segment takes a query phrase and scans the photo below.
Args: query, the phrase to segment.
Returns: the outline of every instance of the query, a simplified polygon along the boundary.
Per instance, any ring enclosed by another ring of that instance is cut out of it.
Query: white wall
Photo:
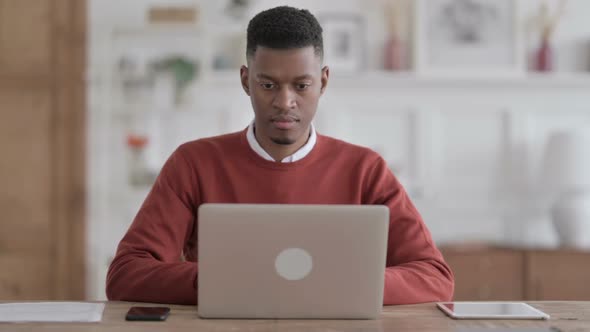
[[[410,192],[438,243],[465,240],[485,240],[500,243],[555,246],[555,236],[546,215],[547,203],[539,193],[543,188],[537,176],[543,145],[551,130],[590,123],[590,79],[586,77],[535,77],[517,80],[485,80],[417,78],[409,74],[394,76],[376,72],[352,77],[334,74],[328,92],[321,102],[316,124],[321,132],[375,148],[390,162]],[[150,5],[158,3],[199,3],[201,10],[201,30],[219,32],[218,23],[233,31],[243,28],[246,22],[230,22],[216,13],[225,5],[220,1],[132,1],[92,0],[89,7],[91,30],[90,42],[89,151],[89,222],[90,298],[104,299],[104,280],[108,263],[120,238],[127,228],[148,189],[127,186],[126,152],[124,142],[128,122],[113,81],[113,48],[111,31],[115,28],[145,25],[145,11]],[[249,101],[240,89],[237,72],[228,74],[205,73],[191,89],[183,111],[158,112],[154,121],[159,143],[151,157],[162,162],[175,146],[186,140],[244,128],[252,117]],[[590,11],[590,0],[572,0],[557,32],[555,44],[559,51],[557,70],[563,73],[579,71],[588,67],[589,57],[590,24],[585,17]],[[379,1],[322,1],[301,0],[280,2],[309,8],[316,13],[332,10],[362,12],[369,20],[369,69],[380,69],[380,46],[385,38]],[[521,0],[521,18],[525,22],[538,5],[538,0]],[[272,0],[258,0],[251,9],[252,13],[279,2]],[[196,44],[196,48],[206,48],[211,45]]]

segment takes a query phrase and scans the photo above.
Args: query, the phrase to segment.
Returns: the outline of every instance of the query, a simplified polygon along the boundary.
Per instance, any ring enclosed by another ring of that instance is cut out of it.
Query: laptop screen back
[[[389,213],[389,209],[384,206],[340,205],[278,205],[250,204],[203,204],[199,209],[199,242],[198,309],[200,317],[217,318],[307,318],[358,319],[377,318],[382,308]]]

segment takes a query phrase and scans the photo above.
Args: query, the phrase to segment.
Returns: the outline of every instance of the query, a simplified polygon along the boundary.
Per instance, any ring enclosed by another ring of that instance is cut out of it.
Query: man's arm
[[[109,268],[106,287],[106,293],[109,300],[117,300],[182,304],[196,304],[197,263],[181,261],[182,250],[193,232],[195,207],[193,206],[194,196],[198,191],[194,188],[194,177],[190,168],[178,148],[167,161],[129,229],[118,246],[116,255]]]
[[[452,300],[454,286],[454,275],[433,242],[430,234],[419,213],[413,204],[402,186],[388,168],[384,160],[380,158],[370,173],[367,190],[368,204],[384,204],[390,208],[390,219],[386,265],[384,296],[384,305],[417,303]]]

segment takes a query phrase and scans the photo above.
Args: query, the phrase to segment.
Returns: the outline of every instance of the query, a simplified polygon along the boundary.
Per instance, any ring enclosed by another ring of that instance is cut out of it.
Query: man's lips
[[[293,117],[287,116],[279,116],[271,118],[271,122],[273,123],[274,127],[280,130],[288,130],[294,127],[299,120]]]

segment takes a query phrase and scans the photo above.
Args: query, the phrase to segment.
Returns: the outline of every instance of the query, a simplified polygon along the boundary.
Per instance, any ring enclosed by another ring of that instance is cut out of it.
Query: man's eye
[[[305,90],[311,85],[307,83],[300,83],[302,84],[297,84],[296,86],[298,90]]]
[[[261,83],[263,84],[259,84],[261,85],[263,89],[269,90],[273,89],[275,85],[272,83]]]

